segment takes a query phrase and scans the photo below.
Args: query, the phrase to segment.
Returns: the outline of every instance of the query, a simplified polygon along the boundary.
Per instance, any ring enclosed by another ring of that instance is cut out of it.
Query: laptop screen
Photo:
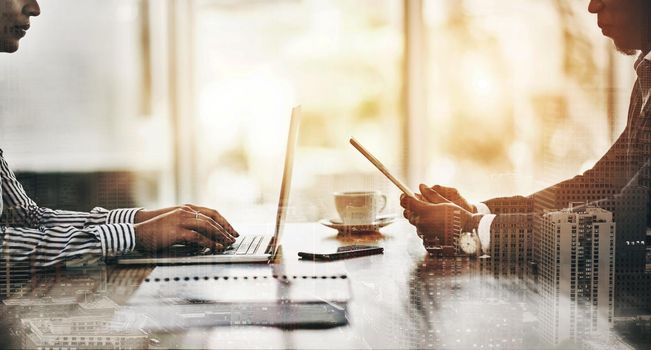
[[[296,105],[292,110],[290,125],[287,141],[283,174],[281,185],[277,212],[274,236],[272,250],[272,256],[276,255],[281,237],[283,232],[288,206],[292,175],[295,150],[298,140],[299,127],[301,115],[301,107]]]

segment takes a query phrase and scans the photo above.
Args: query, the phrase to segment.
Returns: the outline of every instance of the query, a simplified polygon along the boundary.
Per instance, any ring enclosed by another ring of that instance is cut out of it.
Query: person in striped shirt
[[[221,250],[234,242],[238,234],[228,222],[215,210],[194,205],[186,205],[155,210],[146,210],[138,208],[111,210],[96,208],[89,212],[72,212],[39,207],[26,193],[9,166],[0,149],[0,215],[0,230],[1,236],[0,253],[5,262],[28,262],[35,268],[51,267],[67,260],[90,256],[109,257],[128,253],[136,249],[146,252],[153,252],[178,243],[197,244],[215,250]],[[37,0],[0,0],[0,52],[12,53],[18,50],[20,41],[30,28],[30,19],[41,14]]]

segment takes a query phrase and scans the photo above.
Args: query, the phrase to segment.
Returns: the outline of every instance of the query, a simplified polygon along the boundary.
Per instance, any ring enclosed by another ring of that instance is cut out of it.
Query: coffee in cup
[[[350,225],[357,225],[370,224],[374,222],[379,214],[386,206],[387,200],[385,195],[378,191],[357,191],[355,192],[340,192],[334,193],[334,197],[336,208],[343,223]]]

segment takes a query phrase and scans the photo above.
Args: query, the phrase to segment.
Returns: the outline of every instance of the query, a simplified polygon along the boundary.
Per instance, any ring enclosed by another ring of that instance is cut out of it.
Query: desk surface
[[[148,333],[146,341],[149,347],[216,348],[468,348],[550,348],[545,338],[563,333],[564,322],[557,326],[545,318],[541,309],[554,307],[540,301],[540,294],[535,291],[535,283],[527,278],[519,278],[504,266],[489,266],[485,260],[462,258],[430,258],[409,223],[400,221],[383,229],[381,234],[360,236],[338,237],[335,231],[316,224],[289,224],[283,239],[283,255],[277,263],[319,269],[327,264],[297,260],[297,251],[335,251],[338,246],[353,244],[376,244],[385,248],[385,254],[345,260],[340,263],[348,274],[353,296],[348,305],[349,325],[325,330],[283,330],[271,327],[239,326],[202,328],[162,334]],[[34,336],[32,319],[49,319],[50,328],[78,309],[90,319],[104,319],[127,302],[153,271],[152,267],[135,267],[101,266],[81,269],[69,269],[20,281],[20,276],[12,277],[15,284],[2,280],[3,291],[13,294],[4,301],[8,332],[19,346]],[[594,336],[579,338],[589,343],[616,345],[622,340],[618,337],[607,337],[615,332],[605,332],[602,339]],[[193,266],[199,278],[203,272],[234,268],[227,265]],[[236,289],[225,288],[222,293],[239,293]],[[143,334],[136,329],[134,334]]]

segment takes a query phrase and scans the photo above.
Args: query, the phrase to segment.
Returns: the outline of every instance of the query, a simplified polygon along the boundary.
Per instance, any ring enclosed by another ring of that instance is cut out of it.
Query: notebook
[[[331,328],[347,324],[347,304],[351,297],[350,281],[342,265],[325,266],[311,263],[300,263],[289,267],[278,265],[232,265],[227,268],[211,265],[199,268],[191,266],[159,266],[144,280],[125,306],[116,315],[116,321],[123,323],[127,320],[142,320],[132,326],[154,331],[170,331],[192,327],[204,327],[254,325],[262,325],[286,328]]]

